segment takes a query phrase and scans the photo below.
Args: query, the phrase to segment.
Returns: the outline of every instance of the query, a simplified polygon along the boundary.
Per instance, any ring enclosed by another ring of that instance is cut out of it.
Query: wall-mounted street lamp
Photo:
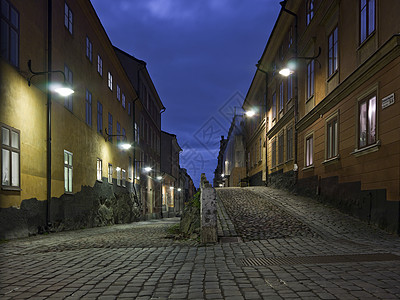
[[[152,171],[152,168],[150,167],[145,167],[143,170],[148,173],[148,172]]]
[[[126,135],[118,134],[108,134],[107,129],[108,128],[105,128],[105,132],[106,136],[105,137],[105,141],[111,137],[115,137],[113,136],[119,137],[123,137],[124,142],[119,145],[120,148],[124,150],[128,150],[133,146],[125,140],[127,140],[127,139]]]
[[[70,86],[67,84],[65,74],[64,72],[60,70],[50,71],[46,71],[36,72],[32,70],[32,64],[31,60],[28,60],[27,66],[28,65],[29,72],[33,74],[31,76],[27,78],[28,84],[28,86],[31,86],[31,81],[33,77],[40,75],[46,75],[50,73],[58,73],[62,74],[64,79],[63,84],[55,83],[49,83],[49,89],[56,92],[61,96],[65,97],[69,96],[74,93],[74,89],[73,91]]]
[[[282,68],[279,72],[280,75],[287,77],[295,73],[296,67],[296,63],[291,62],[295,59],[297,60],[301,59],[308,60],[314,60],[318,63],[320,68],[321,68],[321,63],[316,59],[320,56],[321,52],[321,47],[318,48],[318,52],[315,56],[309,57],[304,57],[298,56],[295,58],[290,58],[286,67]]]

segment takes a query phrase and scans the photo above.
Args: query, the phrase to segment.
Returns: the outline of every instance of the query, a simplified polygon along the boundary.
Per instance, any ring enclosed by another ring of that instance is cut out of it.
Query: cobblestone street
[[[174,240],[166,230],[178,222],[178,218],[165,219],[37,236],[1,243],[1,262],[0,299],[7,299],[174,299],[386,299],[400,299],[400,239],[310,199],[291,195],[285,192],[263,187],[218,189],[218,234],[222,242],[215,245],[202,246],[191,240]]]

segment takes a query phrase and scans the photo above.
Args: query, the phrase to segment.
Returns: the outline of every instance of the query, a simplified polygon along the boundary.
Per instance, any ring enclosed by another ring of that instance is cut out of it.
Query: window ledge
[[[103,183],[103,181],[102,180],[96,179],[97,182]]]
[[[16,191],[18,192],[23,190],[19,187],[5,186],[3,186],[2,185],[1,190],[8,191]]]
[[[339,161],[340,157],[340,155],[337,155],[337,156],[327,159],[322,162],[322,164],[327,165],[334,163],[338,161]]]
[[[358,157],[367,154],[375,152],[379,150],[381,143],[379,139],[376,143],[366,147],[360,149],[356,149],[352,152],[349,154],[355,155],[353,156]]]
[[[286,159],[285,164],[290,163],[293,161],[293,158],[287,160]]]
[[[328,82],[334,78],[338,73],[338,69],[336,69],[332,74],[328,76],[327,81]]]
[[[308,98],[305,102],[308,103],[309,101],[313,100],[314,96],[314,93],[312,96]]]
[[[314,169],[314,165],[310,165],[310,166],[305,167],[301,170],[303,171],[307,171],[312,170]]]

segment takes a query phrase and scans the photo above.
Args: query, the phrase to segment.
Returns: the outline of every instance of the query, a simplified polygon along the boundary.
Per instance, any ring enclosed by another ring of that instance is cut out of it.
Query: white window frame
[[[87,35],[86,38],[86,56],[89,60],[91,63],[93,59],[93,45],[91,41]]]
[[[20,190],[20,131],[5,124],[1,124],[1,142],[0,146],[1,150],[1,187],[4,189],[13,189]]]
[[[337,113],[327,119],[326,122],[326,149],[325,154],[326,160],[332,159],[338,157],[339,153],[338,154],[339,146],[339,118]]]
[[[102,159],[98,158],[97,159],[96,165],[97,173],[96,177],[97,181],[103,182],[102,181]]]
[[[103,76],[103,62],[101,57],[98,53],[97,68],[97,72],[101,75],[99,76]]]
[[[113,79],[112,75],[110,71],[108,71],[108,87],[112,92],[113,88]]]
[[[121,181],[122,181],[121,183],[122,187],[126,187],[126,171],[125,169],[121,169]]]
[[[66,150],[64,150],[64,189],[65,193],[72,193],[73,191],[73,153]]]
[[[72,11],[66,2],[65,3],[64,20],[64,24],[66,28],[70,33],[71,34],[73,34],[73,15]]]
[[[309,134],[305,137],[304,150],[305,157],[304,162],[306,168],[311,167],[314,165],[314,136],[312,132],[311,134]]]
[[[112,183],[113,168],[111,163],[109,163],[108,166],[108,183],[112,184],[113,182]]]

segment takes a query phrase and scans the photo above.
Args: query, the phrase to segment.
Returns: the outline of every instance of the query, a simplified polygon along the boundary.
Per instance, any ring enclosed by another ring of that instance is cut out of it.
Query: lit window
[[[286,135],[287,143],[286,156],[287,160],[289,160],[293,159],[293,129],[292,127],[288,129],[287,130],[287,137]]]
[[[116,180],[117,186],[120,186],[121,184],[121,169],[122,168],[118,167],[116,169],[117,175],[115,176],[117,176]]]
[[[108,135],[109,135],[108,139],[111,143],[112,141],[112,136],[111,136],[113,132],[113,118],[111,114],[109,112],[108,114]]]
[[[92,43],[88,37],[86,37],[86,56],[89,60],[91,63],[92,61],[93,48]]]
[[[72,35],[73,32],[73,14],[71,10],[67,4],[68,3],[65,3],[65,7],[64,24],[65,26]]]
[[[311,98],[314,94],[314,60],[312,60],[308,63],[307,68],[307,100]]]
[[[336,27],[329,36],[328,39],[328,75],[330,76],[335,72],[337,71],[338,67],[338,28]]]
[[[327,122],[327,127],[326,125],[327,131],[326,135],[327,137],[327,146],[326,153],[327,159],[335,158],[338,154],[338,121],[337,117],[334,117]]]
[[[85,107],[85,111],[86,119],[85,118],[86,124],[88,124],[90,127],[92,124],[92,96],[91,92],[90,92],[86,89]]]
[[[73,170],[72,161],[73,155],[72,153],[66,150],[64,150],[64,184],[65,192],[72,193],[72,188]]]
[[[358,147],[363,148],[375,144],[377,140],[376,135],[376,126],[377,110],[376,95],[370,95],[370,96],[359,102],[359,140]]]
[[[102,105],[98,100],[97,105],[97,131],[100,133],[102,133],[103,127],[103,107]]]
[[[1,169],[2,187],[7,188],[20,188],[20,131],[11,127],[2,124],[1,129],[1,161],[2,167]]]
[[[314,15],[314,0],[307,0],[306,7],[306,25],[309,25]]]
[[[284,135],[282,132],[278,137],[278,163],[281,164],[283,163],[284,159]]]
[[[361,0],[360,3],[360,15],[361,13],[360,22],[360,43],[364,42],[375,30],[375,0]]]
[[[116,92],[117,100],[120,101],[121,99],[120,93],[121,95],[121,93],[119,85],[117,83],[116,88]]]
[[[72,72],[66,64],[64,67],[64,72],[66,81],[71,87],[73,83],[73,74]],[[64,98],[64,105],[68,110],[72,112],[73,110],[73,98],[72,94]]]
[[[99,181],[102,181],[102,160],[99,158],[97,158],[97,175],[96,179]]]
[[[123,169],[121,170],[122,174],[122,186],[125,187],[126,187],[126,170]]]
[[[126,94],[122,93],[122,106],[125,110],[126,104],[126,100],[125,95]]]
[[[273,120],[276,119],[276,112],[277,114],[276,109],[276,93],[274,93],[272,97],[272,118]]]
[[[305,166],[308,167],[313,165],[313,136],[311,135],[306,138],[305,161]]]
[[[113,169],[112,164],[109,163],[108,166],[108,183],[111,183],[112,185],[112,181]]]
[[[103,64],[102,59],[100,55],[98,55],[98,59],[97,68],[98,73],[102,76],[103,74]]]
[[[10,4],[7,0],[1,0],[1,29],[0,34],[1,40],[0,47],[1,51],[0,53],[3,58],[15,67],[19,67],[19,17],[20,19],[19,13],[14,6]]]
[[[108,73],[108,86],[111,91],[112,91],[113,87],[113,78],[111,73],[109,71]]]
[[[284,85],[283,80],[280,84],[279,91],[280,89],[279,94],[279,112],[283,111],[284,103]]]

